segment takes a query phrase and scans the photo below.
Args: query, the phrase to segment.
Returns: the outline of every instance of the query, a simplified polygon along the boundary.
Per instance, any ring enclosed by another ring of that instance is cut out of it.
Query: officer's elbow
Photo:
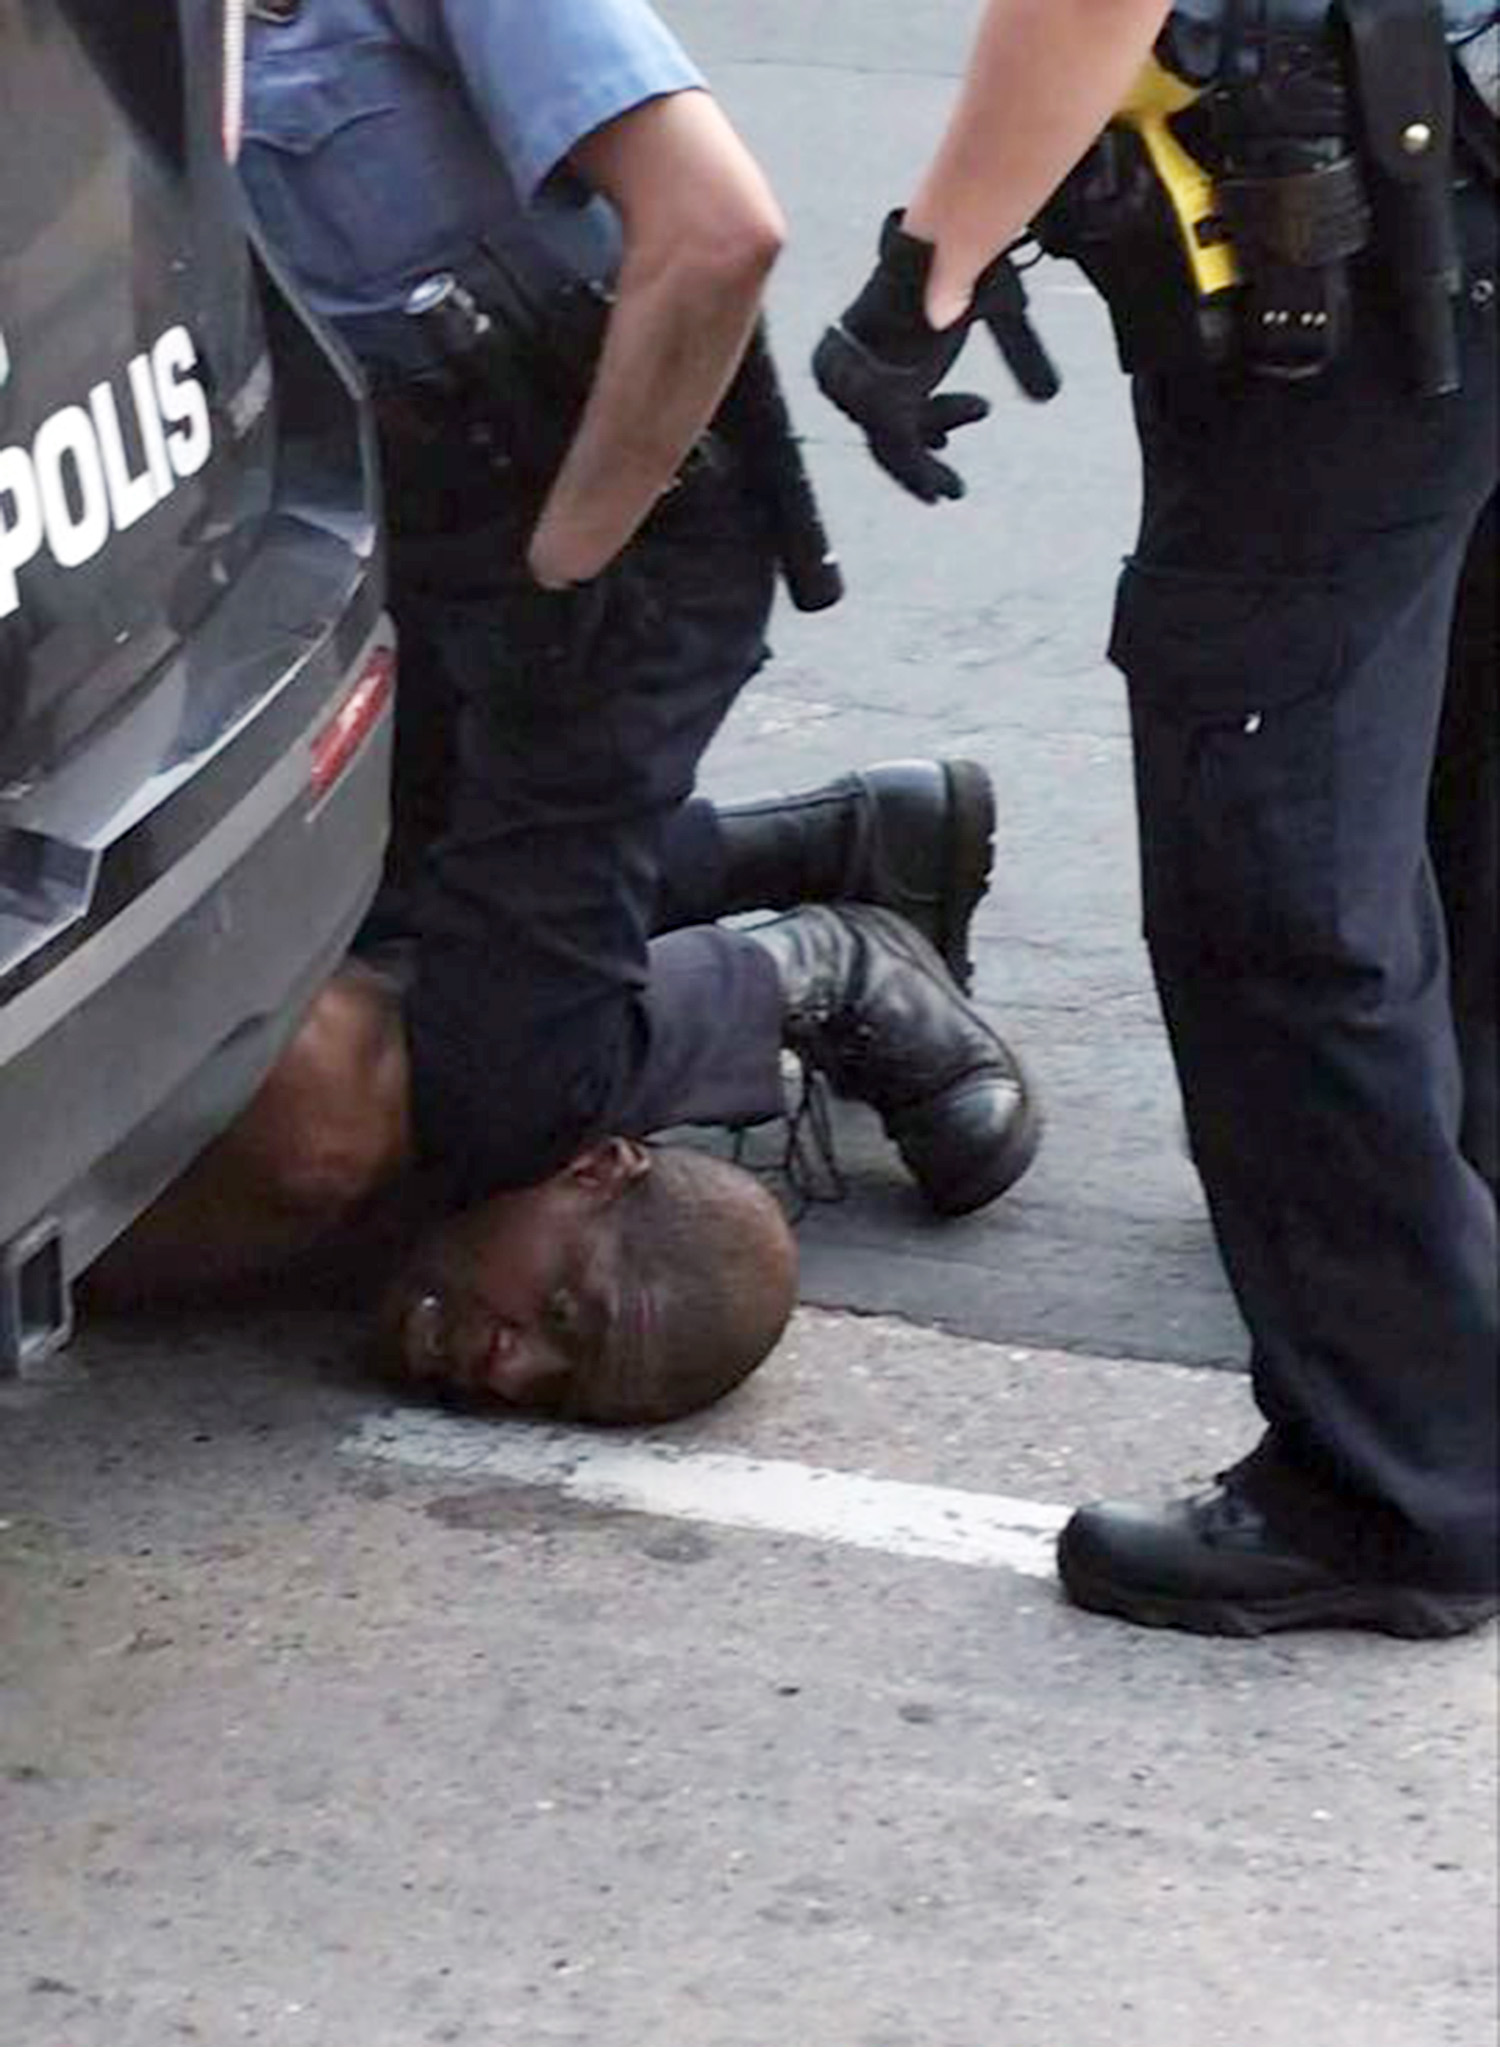
[[[574,152],[575,166],[614,206],[624,226],[627,270],[648,278],[693,276],[702,288],[759,291],[786,238],[785,222],[766,177],[707,92],[689,91],[662,96],[601,128]]]
[[[674,242],[673,251],[679,274],[708,296],[718,299],[753,302],[760,294],[785,244],[786,221],[769,192],[744,194],[734,205],[719,209],[711,218],[700,220]]]
[[[747,200],[727,234],[727,259],[736,272],[759,286],[764,284],[785,246],[787,231],[784,215],[768,190]]]

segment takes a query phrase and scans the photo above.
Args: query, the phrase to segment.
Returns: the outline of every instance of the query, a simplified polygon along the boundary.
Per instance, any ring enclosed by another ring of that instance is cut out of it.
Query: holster
[[[1170,206],[1139,139],[1126,129],[1109,127],[1035,218],[1033,230],[1040,246],[1049,254],[1074,260],[1102,295],[1109,312],[1120,366],[1129,374],[1201,367],[1205,361],[1224,360],[1232,337],[1217,308],[1206,308],[1198,298],[1175,228]]]
[[[1328,36],[1273,30],[1260,41],[1254,76],[1212,100],[1217,202],[1238,256],[1243,285],[1238,307],[1241,358],[1251,373],[1293,382],[1319,374],[1345,352],[1353,316],[1350,264],[1370,244],[1371,218],[1366,175],[1356,153],[1355,119],[1343,56]]]
[[[413,538],[492,525],[502,515],[528,526],[539,510],[574,432],[588,392],[609,306],[606,291],[555,265],[534,237],[480,243],[421,315],[397,312],[366,317],[354,345],[371,370],[372,396],[381,439],[387,509],[394,531]]]
[[[505,471],[511,500],[539,508],[573,437],[591,387],[609,315],[610,295],[603,286],[551,274],[528,255],[513,263],[507,250],[485,245],[463,271],[434,296],[423,287],[411,296],[409,311],[428,336],[433,365],[430,377],[407,380],[393,395],[395,411],[459,421],[470,459],[477,448],[492,477]],[[679,472],[679,489],[735,468],[763,513],[788,592],[799,610],[820,610],[838,601],[844,590],[762,327],[758,328],[718,414]],[[411,502],[429,492],[416,442],[411,443]]]
[[[1368,247],[1388,276],[1416,392],[1430,397],[1458,389],[1459,371],[1454,309],[1462,274],[1454,214],[1455,72],[1439,0],[1342,0],[1327,34],[1271,28],[1262,34],[1242,75],[1211,89],[1173,125],[1192,156],[1212,171],[1214,218],[1199,228],[1232,244],[1241,281],[1231,291],[1200,295],[1148,155],[1130,129],[1113,124],[1048,203],[1035,224],[1043,248],[1078,262],[1107,300],[1123,367],[1156,372],[1237,363],[1253,373],[1286,379],[1317,375],[1344,352],[1354,312],[1350,266]],[[1467,161],[1494,164],[1494,122],[1468,103]]]
[[[1414,388],[1423,397],[1456,392],[1461,380],[1454,310],[1463,272],[1454,211],[1455,74],[1439,0],[1341,0],[1349,37],[1351,73],[1360,118],[1362,155],[1369,171],[1378,242],[1394,291]]]

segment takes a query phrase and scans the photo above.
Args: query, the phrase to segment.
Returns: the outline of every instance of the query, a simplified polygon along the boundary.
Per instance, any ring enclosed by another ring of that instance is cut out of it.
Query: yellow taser
[[[1207,299],[1236,286],[1241,278],[1234,250],[1218,221],[1212,179],[1170,130],[1169,119],[1190,107],[1204,90],[1179,78],[1152,56],[1114,117],[1114,123],[1131,129],[1139,137],[1177,219],[1183,246],[1199,296]]]

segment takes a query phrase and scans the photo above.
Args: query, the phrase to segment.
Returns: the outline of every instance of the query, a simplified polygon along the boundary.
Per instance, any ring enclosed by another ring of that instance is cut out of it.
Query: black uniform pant
[[[1253,1342],[1254,1391],[1271,1427],[1253,1470],[1360,1526],[1402,1568],[1493,1578],[1497,1546],[1496,931],[1496,692],[1493,547],[1497,452],[1493,209],[1488,193],[1467,192],[1461,210],[1472,264],[1460,316],[1464,393],[1426,402],[1408,394],[1394,324],[1376,278],[1364,278],[1351,356],[1316,382],[1291,386],[1209,375],[1139,382],[1136,402],[1146,481],[1140,543],[1122,578],[1112,648],[1131,696],[1147,937],[1218,1240]]]
[[[688,892],[669,870],[702,845],[703,806],[696,831],[681,828],[700,758],[740,689],[761,664],[774,574],[762,530],[732,471],[700,475],[666,501],[615,571],[584,592],[551,598],[530,584],[520,563],[524,521],[502,516],[494,526],[427,540],[397,538],[392,547],[392,602],[401,638],[394,837],[387,884],[366,942],[406,933],[415,939],[416,977],[407,1007],[418,1147],[464,1201],[543,1179],[602,1134],[644,1134],[677,1122],[753,1123],[780,1112],[781,992],[768,956],[737,934],[702,926],[659,935],[658,900]]]

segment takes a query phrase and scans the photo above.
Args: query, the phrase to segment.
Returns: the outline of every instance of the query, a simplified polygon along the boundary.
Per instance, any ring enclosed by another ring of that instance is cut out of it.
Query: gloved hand
[[[856,300],[820,340],[813,358],[814,376],[826,396],[864,431],[873,457],[898,483],[925,503],[963,497],[966,485],[956,471],[935,456],[955,429],[985,419],[990,403],[975,393],[935,391],[954,363],[977,320],[987,325],[1023,389],[1035,399],[1051,398],[1058,388],[1058,378],[1025,316],[1025,291],[1014,265],[1002,255],[979,276],[967,314],[940,331],[927,322],[924,300],[935,247],[904,232],[901,213],[892,212],[883,226],[878,264]]]

